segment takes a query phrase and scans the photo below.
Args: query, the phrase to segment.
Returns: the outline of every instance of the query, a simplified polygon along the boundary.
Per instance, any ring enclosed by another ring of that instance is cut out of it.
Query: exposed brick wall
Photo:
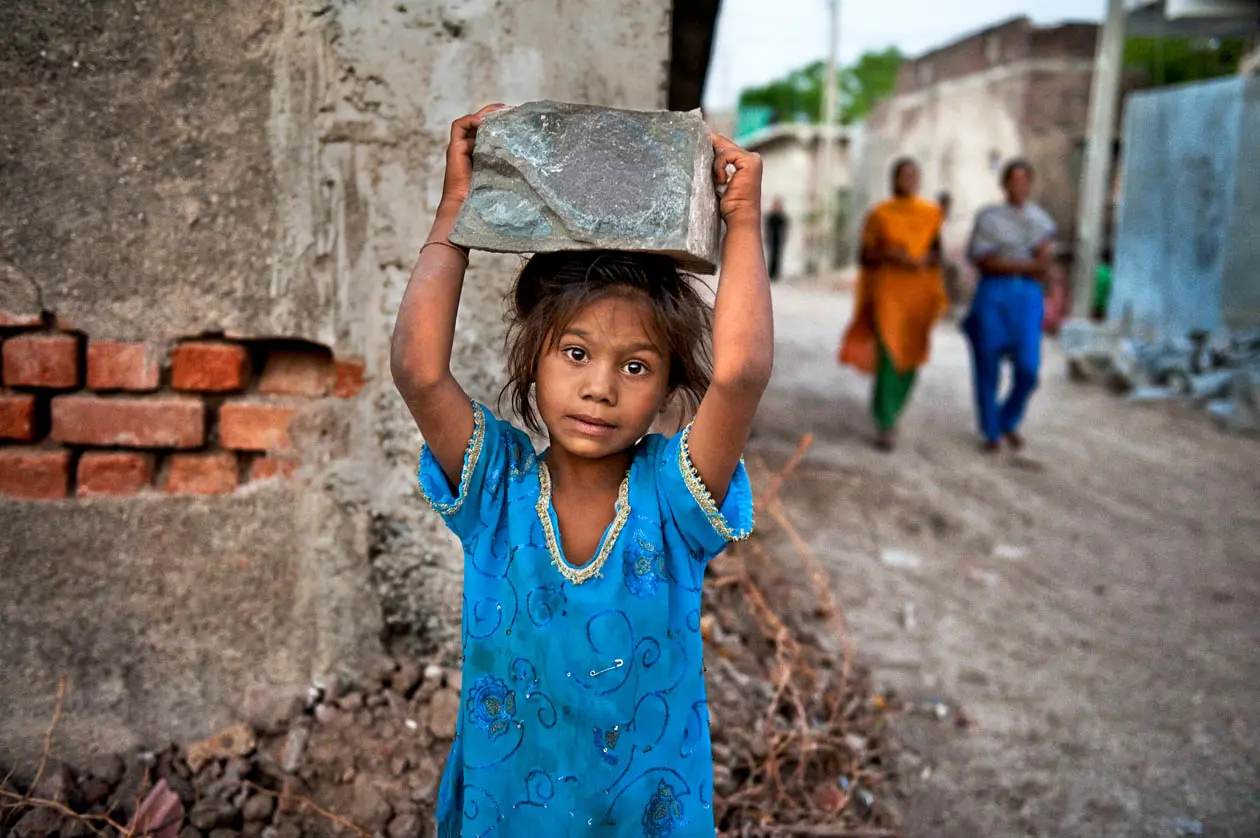
[[[73,389],[78,385],[80,376],[79,361],[79,340],[70,334],[36,334],[16,335],[3,343],[3,360],[2,379],[10,386],[20,386],[53,389]]]
[[[1026,55],[1031,22],[1026,18],[1020,17],[980,31],[904,63],[899,70],[896,93],[906,93],[924,89],[947,79],[963,77],[983,70],[989,67],[1019,59]]]
[[[0,395],[0,439],[22,442],[32,441],[35,436],[35,396],[29,394],[9,393]]]
[[[903,94],[925,89],[944,80],[964,77],[992,67],[1028,59],[1093,59],[1098,26],[1091,23],[1072,23],[1049,27],[1037,27],[1027,18],[1019,17],[972,34],[938,49],[903,63],[898,73],[896,93]]]
[[[88,347],[87,362],[87,386],[94,391],[130,391],[143,392],[156,390],[160,382],[160,359],[151,346],[144,343],[125,343],[109,341],[91,341]]]
[[[1087,123],[1092,71],[1086,69],[1073,72],[1051,71],[1031,71],[1027,77],[1028,94],[1025,99],[1023,125],[1029,131],[1059,130],[1066,126],[1075,126],[1082,135]]]
[[[364,363],[357,358],[337,358],[325,347],[294,341],[239,341],[194,339],[179,343],[166,354],[149,343],[94,340],[47,316],[20,316],[0,310],[0,496],[29,500],[126,497],[145,492],[214,495],[228,494],[253,481],[291,477],[298,465],[289,435],[289,422],[302,407],[319,398],[355,398],[364,387]]]
[[[77,494],[82,497],[97,496],[125,496],[139,493],[150,485],[152,477],[152,455],[138,452],[88,451],[80,455],[77,472]]]
[[[244,347],[235,343],[219,342],[191,341],[178,345],[171,354],[171,385],[174,390],[211,393],[221,393],[243,390],[248,382],[250,368],[248,353]]]
[[[1037,58],[1061,58],[1093,60],[1096,56],[1096,43],[1099,27],[1092,23],[1069,23],[1058,26],[1042,28],[1033,28],[1029,34],[1030,55]]]

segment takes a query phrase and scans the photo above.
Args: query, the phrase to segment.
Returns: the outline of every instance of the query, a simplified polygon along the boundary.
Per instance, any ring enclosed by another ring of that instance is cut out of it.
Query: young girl
[[[449,369],[466,253],[446,240],[469,187],[474,134],[491,106],[453,122],[442,200],[401,304],[392,345],[393,378],[426,439],[419,470],[420,489],[464,545],[462,709],[438,797],[439,836],[546,836],[573,835],[714,836],[712,768],[699,623],[704,565],[731,541],[748,537],[753,521],[751,490],[740,457],[771,369],[773,341],[770,297],[761,241],[760,158],[715,135],[715,183],[727,186],[719,205],[726,225],[722,275],[713,312],[667,257],[623,252],[572,252],[536,255],[526,264],[513,289],[508,355],[511,405],[533,431],[545,428],[550,447],[537,455],[527,435],[469,400]],[[690,426],[668,440],[647,431],[674,398],[699,400]]]

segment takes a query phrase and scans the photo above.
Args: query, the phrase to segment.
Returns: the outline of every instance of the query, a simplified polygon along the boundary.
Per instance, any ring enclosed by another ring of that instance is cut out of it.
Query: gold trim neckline
[[[595,577],[601,576],[602,567],[607,561],[630,514],[629,494],[630,472],[628,471],[619,488],[614,518],[601,540],[599,549],[591,561],[580,567],[573,566],[564,558],[551,516],[551,477],[546,463],[540,460],[538,466],[540,489],[536,510],[544,531],[544,535],[553,564],[560,573],[574,585],[579,585]]]

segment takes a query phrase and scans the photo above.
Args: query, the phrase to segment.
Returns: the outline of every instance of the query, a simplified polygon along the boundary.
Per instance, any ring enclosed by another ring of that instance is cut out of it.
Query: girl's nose
[[[580,395],[584,399],[595,401],[612,405],[616,405],[616,379],[615,370],[605,369],[603,365],[592,364],[588,369],[588,373],[584,378]]]

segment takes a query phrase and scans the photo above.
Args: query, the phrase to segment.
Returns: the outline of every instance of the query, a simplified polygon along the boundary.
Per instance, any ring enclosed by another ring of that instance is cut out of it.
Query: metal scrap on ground
[[[1196,332],[1181,338],[1145,343],[1124,336],[1121,327],[1075,322],[1065,327],[1060,336],[1064,351],[1079,369],[1106,377],[1135,403],[1175,400],[1183,400],[1200,406],[1224,428],[1238,433],[1260,433],[1260,328],[1244,330],[1222,330],[1215,334]]]

